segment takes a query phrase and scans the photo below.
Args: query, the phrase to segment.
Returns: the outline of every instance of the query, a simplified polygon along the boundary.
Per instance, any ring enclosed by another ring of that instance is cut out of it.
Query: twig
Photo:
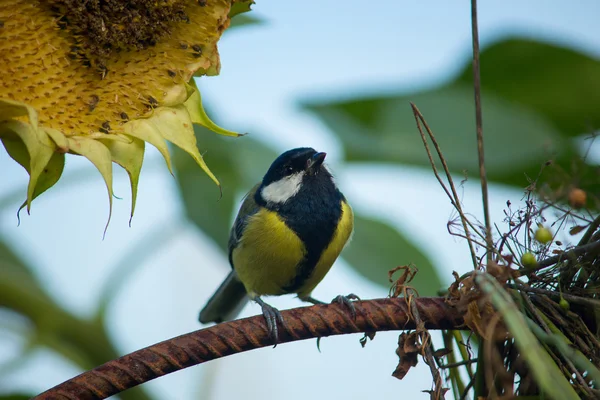
[[[538,262],[538,265],[532,268],[528,268],[525,270],[522,269],[517,271],[531,273],[538,270],[552,266],[568,258],[574,258],[580,256],[580,255],[597,251],[600,251],[600,240],[599,240],[586,244],[586,245],[574,247],[563,252],[555,256],[549,257]],[[470,271],[460,276],[459,280],[463,280],[473,275],[475,271]]]
[[[472,32],[473,54],[474,97],[475,101],[476,130],[479,161],[479,171],[481,183],[482,197],[487,249],[487,264],[490,264],[492,260],[492,254],[493,244],[489,211],[488,188],[484,156],[483,125],[481,103],[480,57],[479,44],[477,13],[477,0],[471,0],[471,16]]]
[[[450,173],[447,164],[436,139],[420,111],[415,104],[411,102],[411,104],[419,132],[435,176],[446,193],[452,204],[459,214],[466,236],[471,237],[469,227],[470,223],[464,213]],[[423,124],[435,148],[444,170],[452,192],[452,195],[442,180],[437,170],[426,138],[421,127],[421,123]],[[472,241],[467,239],[474,269],[478,268],[477,258]]]
[[[600,216],[598,216],[590,225],[582,237],[578,245],[582,245],[588,243],[592,237],[592,236],[596,230],[600,227]]]
[[[465,360],[471,359],[472,355],[470,354],[469,347],[469,339],[467,339],[466,345],[463,341],[464,339],[460,331],[454,330],[452,334],[462,358]],[[469,378],[473,378],[474,374],[470,364],[466,364],[466,368]]]
[[[544,330],[546,334],[552,334],[551,330],[547,323],[551,323],[547,316],[545,315],[537,309],[527,294],[521,291],[521,297],[524,301],[531,315],[536,319],[538,324]],[[566,362],[567,366],[570,371],[570,375],[574,374],[582,387],[584,387],[589,394],[593,396],[592,392],[589,392],[589,388],[582,376],[580,372],[576,369],[572,362],[567,357]],[[561,366],[561,360],[548,348],[546,348],[547,352],[553,359],[558,366]]]
[[[453,236],[459,237],[470,241],[484,248],[486,248],[486,245],[476,240],[472,237],[467,237],[466,235],[459,233],[454,232],[451,230],[449,224],[448,226],[448,233]]]
[[[526,320],[529,327],[540,340],[556,348],[566,358],[571,361],[579,368],[583,371],[587,371],[590,377],[596,382],[600,381],[600,372],[597,367],[592,364],[582,353],[575,348],[569,346],[567,338],[561,335],[557,328],[557,333],[547,334],[538,326],[531,319],[527,318]]]
[[[475,381],[476,377],[472,377],[469,382],[465,388],[460,398],[460,400],[465,400],[468,396],[469,391],[473,388]]]
[[[415,301],[417,297],[415,290],[411,288],[406,288],[407,301],[409,304],[411,313],[410,313],[416,325],[416,331],[420,337],[423,351],[422,357],[423,356],[427,365],[429,366],[434,382],[434,389],[431,395],[431,399],[445,399],[445,388],[444,390],[441,376],[438,370],[432,353],[430,344],[431,340],[431,336],[425,327],[423,320],[421,318],[419,310]]]
[[[458,398],[465,388],[465,386],[460,375],[459,367],[455,365],[457,362],[457,358],[455,353],[453,344],[454,334],[455,331],[445,331],[442,333],[445,348],[449,350],[447,357],[448,364],[446,364],[450,369],[448,372],[448,376],[447,380],[450,380],[453,393],[455,398]],[[446,368],[442,365],[439,365],[440,368]],[[470,363],[466,365],[470,368]]]
[[[580,304],[588,306],[594,308],[600,309],[600,300],[591,299],[573,295],[566,293],[561,293],[554,291],[532,287],[520,284],[514,285],[509,283],[506,287],[518,289],[523,291],[535,293],[539,294],[543,294],[557,298],[563,297],[566,300],[572,303]]]
[[[544,328],[546,335],[552,335],[554,334],[566,341],[569,344],[573,344],[556,326],[544,313],[540,313],[535,316],[541,319],[540,323]],[[593,399],[594,395],[591,391],[589,386],[570,358],[564,357],[568,367],[569,367],[571,376],[574,374],[582,388],[583,388]],[[578,356],[585,357],[579,350],[574,350],[576,354],[578,351]],[[548,341],[544,343],[549,344]]]
[[[476,358],[474,359],[464,360],[464,361],[446,364],[445,365],[441,365],[440,368],[445,369],[457,367],[461,366],[466,365],[477,362],[479,360]]]
[[[532,372],[537,384],[553,399],[578,399],[576,392],[560,369],[553,361],[549,354],[544,350],[531,331],[527,327],[527,319],[516,306],[512,298],[498,282],[495,278],[486,273],[476,272],[475,277],[475,282],[482,291],[489,296],[490,301],[502,317],[505,324],[511,334],[515,339],[515,343],[528,366]],[[544,333],[542,329],[538,327],[540,331]]]
[[[558,255],[547,258],[539,262],[535,270],[551,266],[565,259],[565,257],[577,257],[583,254],[592,252],[600,249],[600,241],[597,241],[586,244],[582,246],[578,246],[565,251]]]

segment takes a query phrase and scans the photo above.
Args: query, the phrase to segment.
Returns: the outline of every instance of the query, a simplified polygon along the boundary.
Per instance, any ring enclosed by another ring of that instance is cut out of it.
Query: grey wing
[[[239,243],[248,220],[248,217],[258,212],[259,208],[254,199],[255,194],[260,184],[260,183],[252,188],[245,196],[230,233],[228,245],[230,266],[233,268],[232,253]]]

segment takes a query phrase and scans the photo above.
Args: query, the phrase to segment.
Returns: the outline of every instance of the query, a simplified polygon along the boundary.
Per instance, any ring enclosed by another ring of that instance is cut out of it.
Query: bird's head
[[[268,204],[279,205],[283,204],[294,198],[300,191],[308,189],[317,189],[322,185],[333,185],[332,176],[323,164],[327,153],[315,151],[313,148],[296,148],[283,153],[274,161],[265,175],[259,190],[257,194],[261,200]]]

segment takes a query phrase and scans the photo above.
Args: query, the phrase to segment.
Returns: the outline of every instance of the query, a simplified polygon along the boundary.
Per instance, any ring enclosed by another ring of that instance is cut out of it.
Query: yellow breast
[[[248,292],[260,295],[278,295],[286,293],[283,289],[293,280],[297,273],[297,267],[305,257],[306,251],[304,244],[300,239],[275,212],[266,209],[262,209],[249,218],[241,240],[232,253],[233,265]],[[301,296],[307,296],[325,276],[348,241],[353,229],[353,215],[351,207],[344,201],[342,205],[342,213],[338,224],[331,241],[325,249],[310,276],[296,292]]]
[[[232,261],[240,279],[244,284],[248,292],[260,295],[276,295],[284,293],[283,289],[295,275],[296,267],[304,257],[305,248],[302,242],[298,237],[275,212],[263,208],[257,213],[250,217],[241,240],[232,253]]]

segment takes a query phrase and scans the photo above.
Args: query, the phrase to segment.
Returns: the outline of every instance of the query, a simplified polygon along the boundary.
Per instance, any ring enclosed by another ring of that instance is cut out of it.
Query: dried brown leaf
[[[399,362],[392,375],[398,379],[403,379],[411,368],[417,365],[418,361],[418,356],[420,348],[417,341],[419,336],[414,332],[409,334],[409,333],[404,332],[399,335],[398,346],[396,353],[399,358]]]
[[[577,225],[570,228],[569,233],[571,235],[576,235],[581,232],[587,227],[585,226]]]

